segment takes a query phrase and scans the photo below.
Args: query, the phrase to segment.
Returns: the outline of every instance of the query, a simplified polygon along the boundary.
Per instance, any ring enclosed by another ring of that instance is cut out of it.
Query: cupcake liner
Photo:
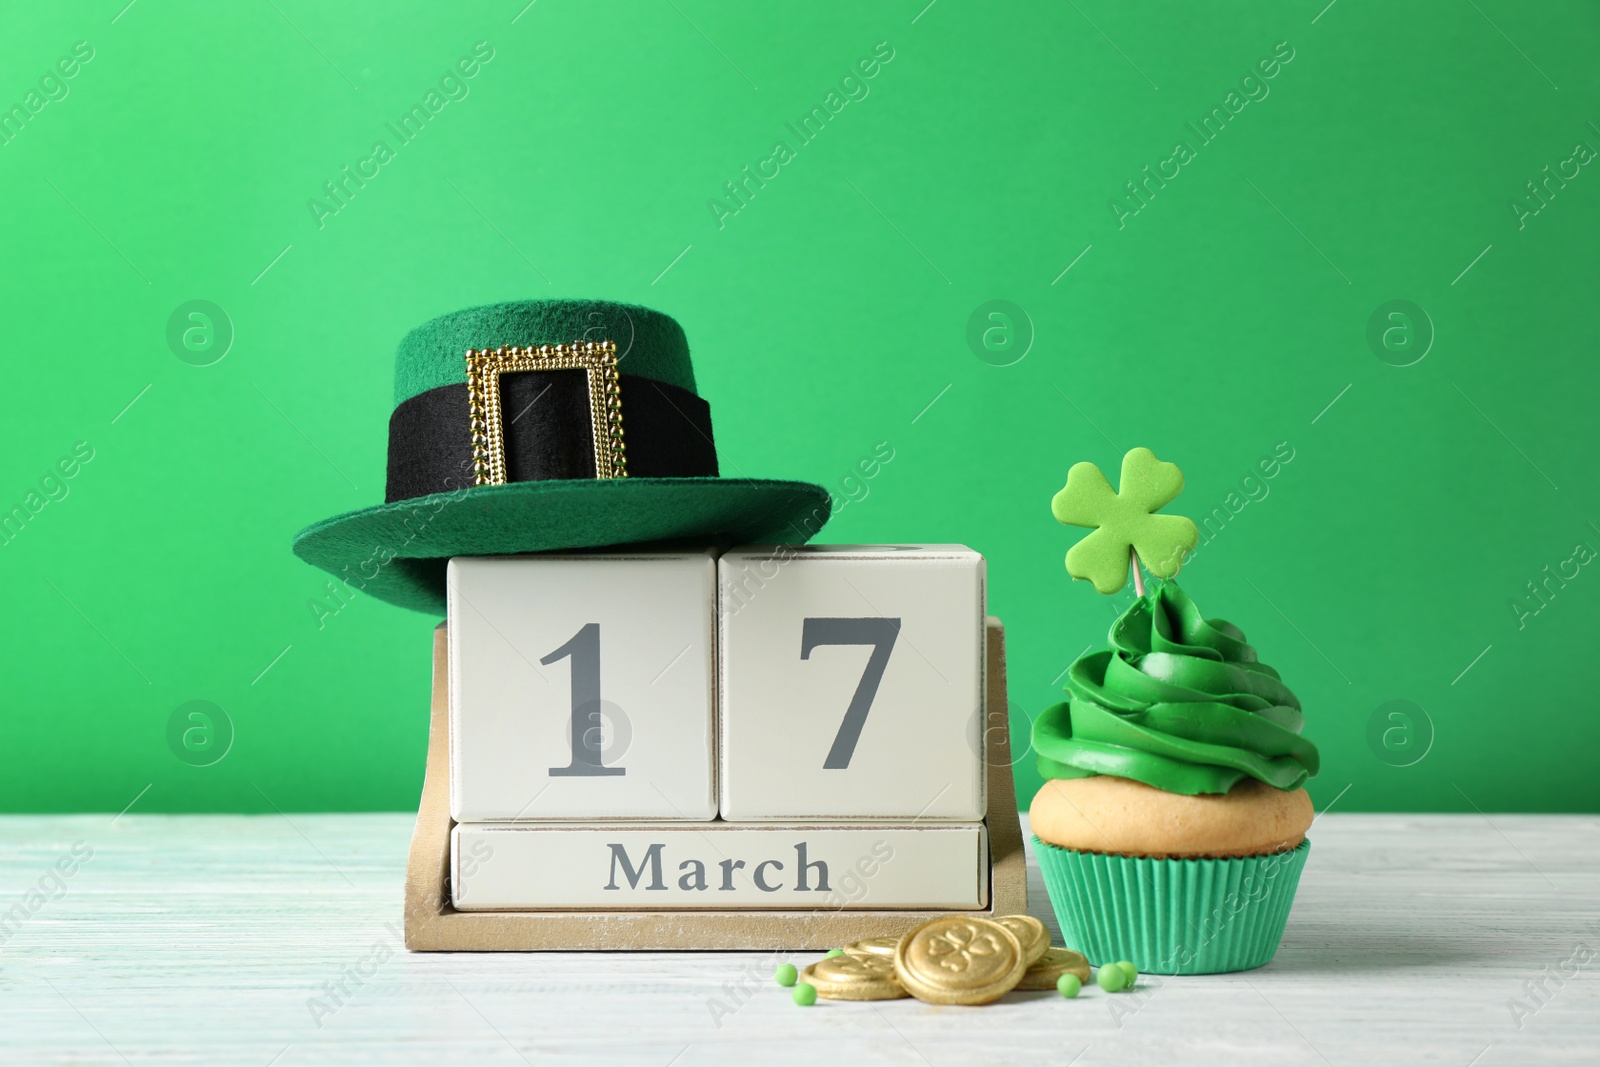
[[[1081,852],[1051,845],[1034,837],[1036,855],[1065,943],[1097,964],[1128,959],[1142,972],[1167,975],[1219,973],[1252,969],[1270,961],[1279,946],[1310,844],[1308,839],[1292,850],[1261,856],[1220,859],[1156,859]]]

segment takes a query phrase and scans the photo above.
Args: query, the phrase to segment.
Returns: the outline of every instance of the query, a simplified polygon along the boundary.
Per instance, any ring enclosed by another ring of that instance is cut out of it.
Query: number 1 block
[[[457,822],[596,819],[705,820],[715,819],[713,679],[714,673],[715,561],[710,553],[641,553],[636,555],[454,558],[448,564],[451,812]]]
[[[730,821],[878,818],[977,823],[985,814],[982,704],[985,573],[983,557],[961,545],[760,547],[729,552],[719,560],[719,770],[721,818]]]

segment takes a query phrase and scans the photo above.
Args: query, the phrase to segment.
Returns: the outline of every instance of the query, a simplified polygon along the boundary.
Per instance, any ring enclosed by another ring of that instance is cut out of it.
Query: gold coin
[[[1009,915],[997,917],[994,921],[1004,926],[1014,934],[1023,948],[1025,960],[1030,967],[1042,957],[1050,946],[1050,938],[1048,930],[1041,921],[1029,915]]]
[[[865,1001],[903,998],[908,995],[897,979],[892,959],[886,956],[864,957],[844,955],[826,958],[805,968],[799,979],[814,986],[819,996],[827,999]]]
[[[1041,959],[1028,968],[1016,989],[1021,990],[1052,990],[1056,988],[1058,979],[1064,974],[1071,973],[1077,976],[1082,984],[1088,985],[1091,966],[1084,956],[1070,949],[1050,947]]]
[[[902,938],[885,936],[862,939],[843,946],[843,951],[848,955],[858,957],[892,957],[899,943]]]
[[[1015,934],[999,923],[973,916],[947,915],[927,921],[904,937],[893,956],[896,975],[904,988],[914,996],[929,1003],[975,1005],[994,1001],[1015,987],[1028,967],[1022,946]]]

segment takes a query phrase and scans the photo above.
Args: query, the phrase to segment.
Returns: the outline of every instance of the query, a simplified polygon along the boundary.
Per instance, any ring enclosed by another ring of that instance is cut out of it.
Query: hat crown
[[[709,404],[698,393],[684,331],[671,317],[650,309],[609,301],[564,299],[506,302],[445,314],[411,331],[401,342],[396,358],[395,405],[390,415],[385,502],[324,520],[302,530],[293,543],[296,555],[382,600],[435,614],[446,614],[445,575],[449,558],[465,555],[502,555],[646,546],[727,546],[806,541],[828,520],[832,497],[818,485],[787,481],[720,477]],[[527,351],[578,342],[580,352]]]
[[[396,357],[394,405],[438,387],[463,384],[466,380],[465,355],[468,349],[567,344],[577,341],[615,342],[619,373],[657,380],[698,395],[687,340],[681,326],[669,316],[649,308],[612,301],[577,299],[542,299],[491,304],[442,315],[410,331],[401,342]]]

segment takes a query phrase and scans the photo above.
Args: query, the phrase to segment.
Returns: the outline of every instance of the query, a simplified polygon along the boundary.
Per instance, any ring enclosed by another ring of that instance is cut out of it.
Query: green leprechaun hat
[[[449,557],[644,546],[728,546],[740,543],[803,543],[815,535],[830,515],[830,494],[813,483],[720,477],[709,406],[698,394],[685,334],[673,318],[647,308],[593,300],[531,300],[490,305],[441,316],[415,329],[401,342],[396,359],[395,406],[390,418],[386,502],[312,524],[295,537],[292,550],[301,558],[388,603],[443,615],[445,572]]]

